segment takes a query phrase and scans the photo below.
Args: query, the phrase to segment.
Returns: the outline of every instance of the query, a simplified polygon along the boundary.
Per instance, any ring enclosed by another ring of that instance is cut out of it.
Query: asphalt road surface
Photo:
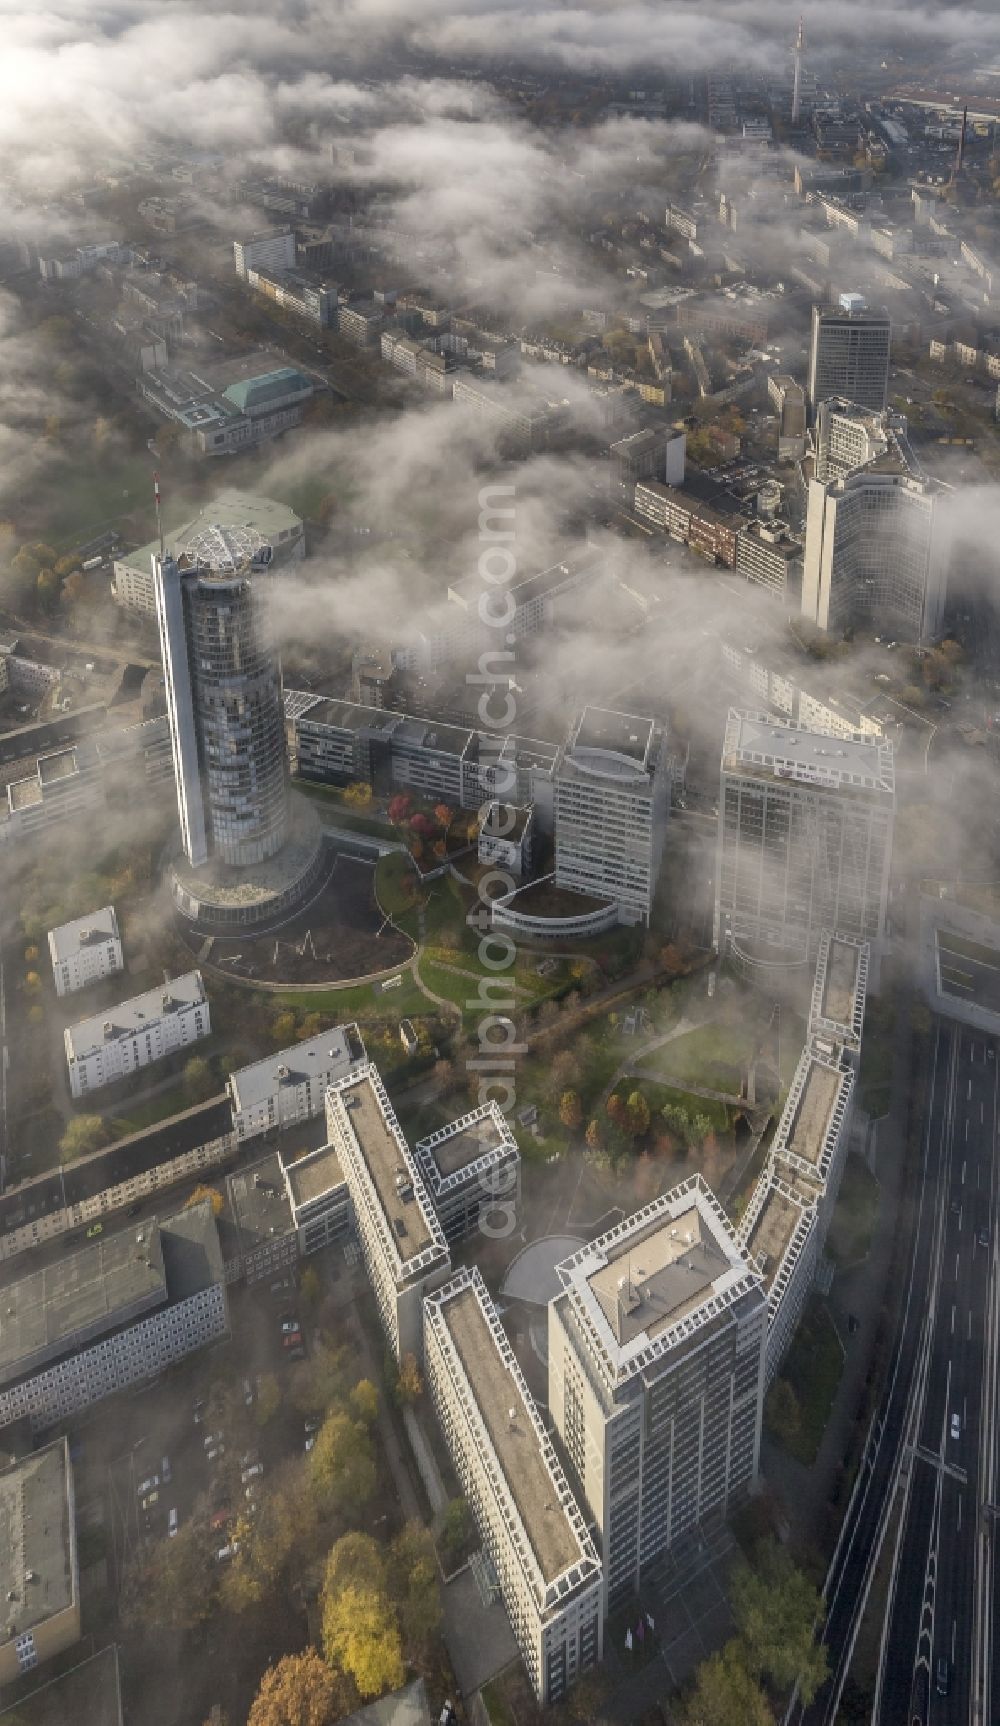
[[[939,1135],[935,1216],[923,1284],[925,1319],[908,1406],[900,1489],[901,1519],[893,1551],[890,1593],[883,1630],[875,1726],[991,1726],[1000,1708],[998,1581],[994,1560],[997,1445],[997,1186],[994,1167],[998,1120],[998,1048],[994,1040],[962,1028],[941,1028],[935,1077],[938,1098],[933,1129]]]
[[[832,1677],[812,1706],[792,1709],[789,1718],[802,1726],[832,1726],[879,1559],[890,1536],[891,1584],[882,1637],[877,1706],[872,1719],[879,1726],[991,1725],[1000,1715],[1000,1595],[993,1552],[997,1462],[997,1196],[993,1168],[1000,1055],[996,1042],[941,1021],[937,1022],[921,1161],[901,1195],[897,1228],[908,1245],[903,1264],[903,1298],[882,1402],[873,1422],[825,1589],[827,1616],[823,1631]],[[948,1696],[938,1694],[938,1662],[946,1660]],[[959,1417],[959,1437],[951,1438],[953,1414]]]

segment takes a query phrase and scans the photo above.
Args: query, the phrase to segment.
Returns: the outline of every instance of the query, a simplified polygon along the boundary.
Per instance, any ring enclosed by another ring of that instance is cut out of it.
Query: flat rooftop
[[[50,952],[54,963],[66,962],[77,955],[83,948],[118,938],[119,932],[116,914],[113,906],[108,905],[79,918],[67,922],[49,931]]]
[[[231,1174],[225,1182],[230,1208],[242,1251],[248,1252],[290,1233],[293,1225],[281,1158],[275,1151],[250,1167]]]
[[[578,1320],[588,1328],[615,1383],[649,1366],[671,1347],[676,1337],[690,1334],[702,1324],[714,1321],[724,1307],[735,1304],[759,1285],[721,1211],[701,1176],[696,1176],[661,1197],[557,1266],[558,1279],[573,1301]]]
[[[413,1174],[406,1145],[393,1120],[389,1122],[370,1074],[365,1073],[352,1083],[341,1086],[338,1092],[387,1225],[403,1266],[435,1242],[413,1184]],[[408,1187],[409,1197],[402,1196]]]
[[[346,1182],[340,1158],[335,1146],[327,1144],[284,1166],[284,1177],[293,1211],[300,1210]]]
[[[71,1516],[70,1465],[67,1439],[60,1438],[39,1451],[18,1460],[0,1472],[0,1587],[4,1604],[4,1632],[0,1632],[5,1642],[66,1610],[76,1599],[75,1556],[75,1533]]]
[[[780,1186],[771,1183],[768,1188],[766,1197],[754,1227],[746,1244],[747,1253],[750,1258],[760,1263],[766,1288],[769,1290],[780,1269],[797,1230],[815,1197],[800,1193],[791,1198]]]
[[[158,1021],[167,1015],[205,1002],[206,998],[201,972],[195,970],[120,1003],[102,1012],[81,1020],[66,1030],[67,1049],[78,1061],[112,1040],[132,1036],[144,1031],[149,1023]]]
[[[844,1072],[817,1059],[806,1049],[799,1061],[808,1063],[805,1077],[797,1103],[792,1103],[792,1112],[780,1141],[785,1150],[820,1171],[828,1131],[834,1106],[839,1096],[845,1076]]]
[[[291,1087],[332,1074],[334,1080],[347,1074],[354,1063],[363,1059],[365,1051],[357,1026],[353,1022],[345,1026],[333,1027],[304,1042],[292,1046],[236,1071],[230,1075],[229,1086],[235,1111],[249,1110],[266,1102],[273,1094],[276,1085],[284,1084]]]
[[[609,1255],[608,1262],[587,1279],[618,1342],[627,1343],[644,1333],[651,1338],[701,1303],[718,1278],[729,1272],[730,1260],[696,1204],[692,1205]]]
[[[559,1485],[539,1444],[538,1432],[530,1414],[526,1387],[499,1350],[474,1285],[441,1304],[441,1313],[478,1407],[546,1586],[584,1556],[578,1535],[560,1499]]]
[[[167,1300],[167,1276],[159,1225],[155,1220],[143,1222],[139,1227],[96,1239],[78,1250],[3,1285],[0,1321],[0,1383],[15,1378],[59,1353],[61,1344],[68,1346],[79,1332],[95,1333],[113,1328],[135,1310],[161,1304]]]
[[[445,1178],[462,1170],[491,1152],[512,1142],[507,1132],[498,1124],[490,1105],[485,1105],[472,1121],[465,1117],[442,1130],[440,1135],[432,1135],[419,1142],[416,1148],[418,1153],[427,1156],[441,1178]]]
[[[121,1702],[117,1645],[111,1644],[88,1658],[82,1660],[55,1678],[40,1677],[39,1685],[9,1708],[0,1708],[0,1721],[10,1726],[113,1726],[122,1726]]]
[[[825,985],[822,998],[822,1017],[838,1024],[851,1028],[859,977],[861,949],[853,943],[834,937],[830,943],[827,960]]]
[[[195,1205],[190,1204],[160,1221],[160,1237],[169,1297],[175,1304],[224,1281],[224,1268],[218,1230],[211,1202],[206,1199]]]
[[[588,705],[583,711],[570,740],[569,751],[590,750],[605,751],[624,756],[642,767],[646,766],[654,729],[654,721],[650,718],[632,716]]]
[[[773,778],[860,788],[890,793],[894,790],[892,746],[880,739],[844,738],[786,723],[760,713],[730,709],[723,752],[723,767],[730,771],[748,770],[756,777],[769,776]]]

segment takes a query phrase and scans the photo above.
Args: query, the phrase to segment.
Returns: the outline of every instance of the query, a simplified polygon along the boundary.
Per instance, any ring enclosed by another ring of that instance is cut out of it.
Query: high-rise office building
[[[808,387],[811,410],[814,415],[819,405],[832,397],[841,397],[860,406],[880,412],[886,408],[890,353],[891,325],[887,310],[869,308],[860,294],[842,294],[837,307],[813,305]]]
[[[884,936],[894,813],[894,771],[891,745],[878,738],[836,736],[798,726],[762,714],[732,710],[729,715],[722,752],[716,871],[715,942],[720,951],[733,943],[815,958],[825,929],[875,944]]]
[[[802,613],[820,629],[839,631],[866,624],[909,640],[931,639],[940,632],[946,597],[949,554],[936,483],[921,473],[907,439],[905,418],[887,413],[874,413],[837,398],[821,404],[817,412],[815,477],[809,481],[802,593]]]
[[[593,1541],[478,1269],[463,1269],[424,1302],[425,1365],[435,1408],[458,1475],[492,1565],[532,1686],[543,1704],[560,1700],[575,1679],[601,1658],[603,1601],[601,1565]]]
[[[554,796],[556,886],[616,902],[621,923],[649,923],[665,837],[669,803],[669,771],[662,732],[653,720],[587,707],[575,722],[556,766]]]
[[[246,560],[234,558],[230,567],[210,567],[195,556],[182,566],[170,556],[153,559],[156,600],[183,847],[189,863],[197,868],[212,859],[239,869],[259,865],[275,855],[284,844],[288,826],[288,777],[280,664],[269,625],[266,562],[258,553]]]
[[[580,1250],[557,1268],[563,1290],[549,1306],[549,1408],[598,1530],[610,1605],[634,1590],[644,1569],[711,1513],[724,1513],[757,1471],[763,1390],[766,1309],[760,1276],[746,1264],[722,1210],[701,1177],[695,1176]]]

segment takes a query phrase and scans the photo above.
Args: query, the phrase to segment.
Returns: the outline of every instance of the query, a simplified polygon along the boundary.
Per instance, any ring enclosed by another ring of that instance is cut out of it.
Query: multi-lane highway
[[[809,1726],[832,1726],[866,1606],[884,1616],[873,1721],[879,1726],[990,1726],[1000,1715],[1000,1578],[994,1556],[998,1455],[997,1412],[1000,1309],[996,1178],[994,1174],[1000,1049],[995,1041],[942,1021],[937,1024],[920,1161],[902,1192],[898,1222],[900,1240],[909,1243],[896,1268],[903,1280],[899,1319],[883,1398],[871,1431],[827,1582],[824,1634],[832,1677],[811,1708],[793,1708],[790,1718]],[[882,1556],[889,1570],[888,1603],[871,1587]]]
[[[943,1089],[931,1126],[939,1136],[936,1191],[923,1297],[924,1317],[907,1410],[898,1493],[899,1519],[892,1550],[891,1581],[883,1631],[874,1721],[880,1726],[934,1726],[956,1723],[990,1726],[1000,1706],[996,1621],[998,1584],[994,1556],[997,1449],[997,1187],[994,1164],[998,1121],[998,1048],[993,1040],[961,1028],[940,1028],[935,1080]]]

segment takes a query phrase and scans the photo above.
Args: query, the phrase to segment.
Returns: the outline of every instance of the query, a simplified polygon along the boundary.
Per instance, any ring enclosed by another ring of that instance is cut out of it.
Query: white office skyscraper
[[[586,1499],[601,1542],[608,1598],[611,1605],[635,1589],[645,1568],[712,1513],[725,1513],[739,1493],[748,1488],[757,1470],[764,1377],[766,1309],[761,1277],[747,1265],[720,1206],[698,1175],[586,1246],[557,1268],[563,1292],[549,1305],[549,1408]]]
[[[891,331],[890,317],[886,309],[870,309],[859,294],[843,294],[837,307],[813,305],[808,390],[813,415],[820,404],[832,397],[844,398],[860,406],[880,412],[885,409],[887,400]]]
[[[577,719],[556,765],[554,792],[555,872],[557,886],[616,902],[621,923],[649,923],[664,843],[669,805],[669,774],[662,731],[653,720],[588,706]]]
[[[722,753],[717,846],[715,940],[720,952],[731,943],[815,957],[825,930],[834,930],[852,939],[877,943],[884,935],[894,813],[894,771],[891,745],[881,739],[836,736],[787,723],[763,714],[730,710]]]
[[[841,632],[850,627],[869,625],[908,640],[931,639],[940,632],[946,599],[949,552],[940,506],[940,487],[921,473],[907,439],[905,418],[887,413],[875,413],[837,398],[820,405],[815,428],[815,475],[809,482],[801,612],[819,628]]]
[[[183,848],[189,863],[197,868],[212,859],[239,869],[261,864],[279,852],[286,838],[288,819],[288,780],[280,662],[270,635],[265,575],[252,563],[214,569],[198,561],[182,567],[170,556],[152,561]]]

